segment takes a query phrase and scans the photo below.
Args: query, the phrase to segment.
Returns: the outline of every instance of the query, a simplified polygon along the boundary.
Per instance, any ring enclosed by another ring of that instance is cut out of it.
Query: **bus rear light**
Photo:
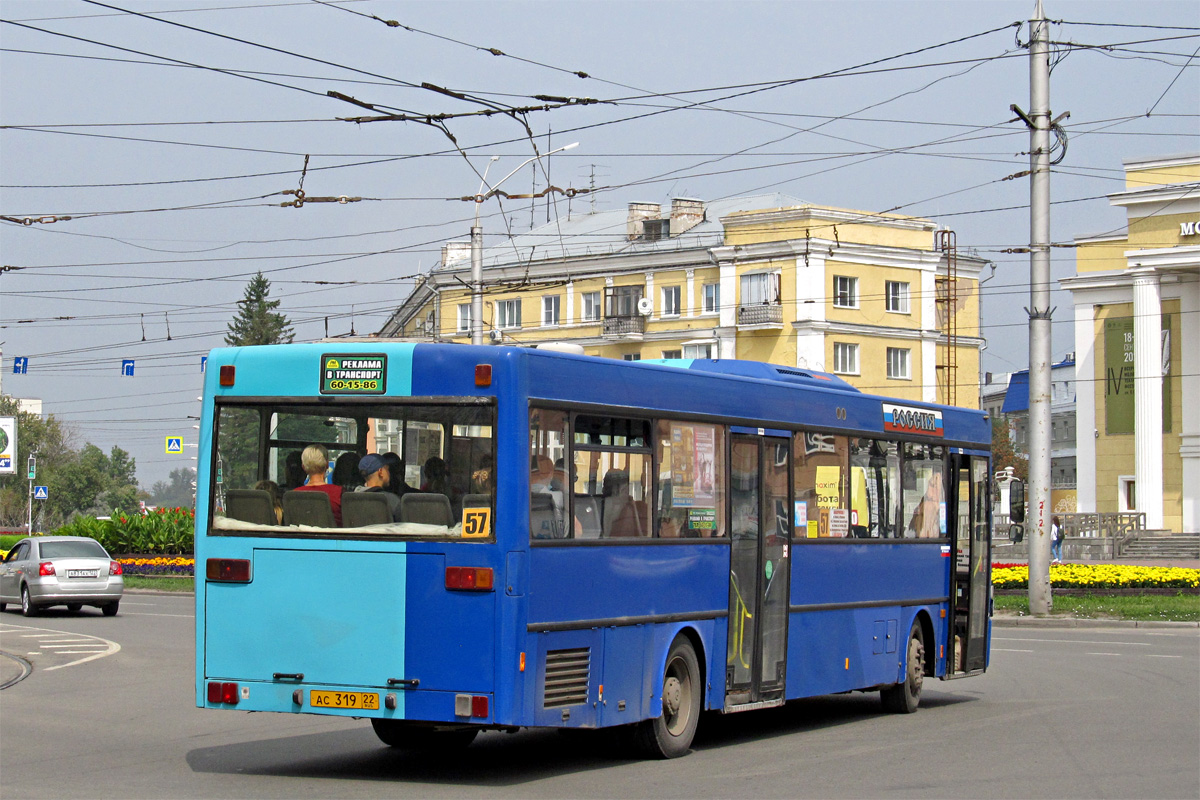
[[[487,719],[489,712],[489,700],[487,696],[476,696],[465,694],[455,694],[455,716],[468,717],[480,719]]]
[[[475,385],[478,387],[487,387],[491,385],[492,379],[492,366],[489,364],[477,364],[475,367]]]
[[[221,365],[219,371],[219,385],[223,387],[230,387],[234,385],[235,381],[235,365]]]
[[[245,559],[231,559],[211,558],[206,561],[206,576],[209,581],[230,582],[250,582],[251,577],[250,561]]]
[[[209,703],[221,703],[233,705],[237,704],[239,700],[239,688],[237,683],[233,682],[214,682],[207,683],[207,698]]]
[[[119,576],[123,575],[123,570],[122,566],[118,561],[112,560],[109,567],[109,576]]]
[[[445,571],[445,588],[454,590],[477,591],[492,591],[494,586],[494,577],[492,568],[480,567],[447,567]]]
[[[39,576],[55,576],[56,574],[54,564],[48,561],[39,563]]]

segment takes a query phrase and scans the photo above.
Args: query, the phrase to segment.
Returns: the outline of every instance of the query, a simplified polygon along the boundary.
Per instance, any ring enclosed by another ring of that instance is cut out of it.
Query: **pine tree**
[[[275,312],[281,301],[268,299],[270,288],[270,282],[259,271],[248,284],[243,299],[238,302],[238,311],[233,320],[229,323],[225,343],[231,346],[260,345],[286,343],[291,343],[295,335],[285,314]]]

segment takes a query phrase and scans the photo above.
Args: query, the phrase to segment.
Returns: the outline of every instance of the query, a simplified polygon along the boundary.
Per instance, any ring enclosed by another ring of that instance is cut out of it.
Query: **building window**
[[[542,297],[542,326],[557,326],[560,322],[560,296],[556,295]]]
[[[639,285],[630,286],[615,286],[610,289],[607,298],[607,307],[605,311],[605,316],[610,318],[615,317],[631,317],[638,314],[638,306],[643,294],[644,287]]]
[[[911,380],[910,365],[910,350],[903,348],[896,348],[888,347],[886,355],[887,359],[887,379]]]
[[[858,359],[858,345],[840,342],[834,342],[834,372],[838,374],[846,374],[855,375],[859,374]]]
[[[720,309],[720,284],[705,284],[703,287],[703,313],[719,313]]]
[[[910,286],[909,282],[885,281],[886,308],[887,312],[910,313]]]
[[[517,299],[501,300],[496,302],[496,326],[501,329],[517,328],[521,327],[521,299]]]
[[[640,361],[642,356],[638,353],[623,354],[623,360],[628,361]]]
[[[682,359],[682,350],[676,350],[662,350],[662,359]]]
[[[662,308],[661,312],[662,316],[678,316],[680,312],[681,287],[677,286],[667,286],[662,288]]]
[[[592,292],[586,292],[581,294],[582,306],[582,319],[585,321],[598,321],[601,317],[601,295],[597,290]]]
[[[712,343],[701,344],[685,345],[683,349],[683,357],[690,359],[709,359],[713,358],[713,344]]]
[[[460,332],[469,332],[471,329],[471,303],[457,305],[457,330]]]
[[[775,304],[779,303],[778,275],[774,273],[757,273],[741,276],[741,302],[743,306],[752,305]]]
[[[834,276],[833,295],[834,295],[833,306],[841,308],[858,308],[857,278],[844,276]]]

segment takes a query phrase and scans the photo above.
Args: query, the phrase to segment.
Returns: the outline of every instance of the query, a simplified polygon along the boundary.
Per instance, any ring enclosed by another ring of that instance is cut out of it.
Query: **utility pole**
[[[1037,0],[1034,16],[1030,21],[1030,113],[1026,115],[1013,105],[1030,129],[1030,307],[1026,309],[1029,320],[1029,509],[1026,538],[1028,561],[1028,598],[1031,615],[1046,615],[1052,607],[1049,576],[1051,495],[1051,372],[1050,247],[1050,133],[1048,21],[1044,14],[1041,0]]]

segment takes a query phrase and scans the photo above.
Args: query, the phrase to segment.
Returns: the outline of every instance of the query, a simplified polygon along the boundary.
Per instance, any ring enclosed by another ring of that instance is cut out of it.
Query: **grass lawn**
[[[152,589],[156,591],[189,593],[194,591],[194,579],[173,577],[167,578],[162,578],[124,575],[124,584],[126,588],[145,589]]]
[[[1104,619],[1196,621],[1200,620],[1200,594],[1181,594],[1175,595],[1141,595],[1107,596],[1102,594],[1090,595],[1055,595],[1052,601],[1052,615],[1082,619]],[[1029,615],[1028,595],[997,595],[994,599],[995,609],[1025,615]]]

